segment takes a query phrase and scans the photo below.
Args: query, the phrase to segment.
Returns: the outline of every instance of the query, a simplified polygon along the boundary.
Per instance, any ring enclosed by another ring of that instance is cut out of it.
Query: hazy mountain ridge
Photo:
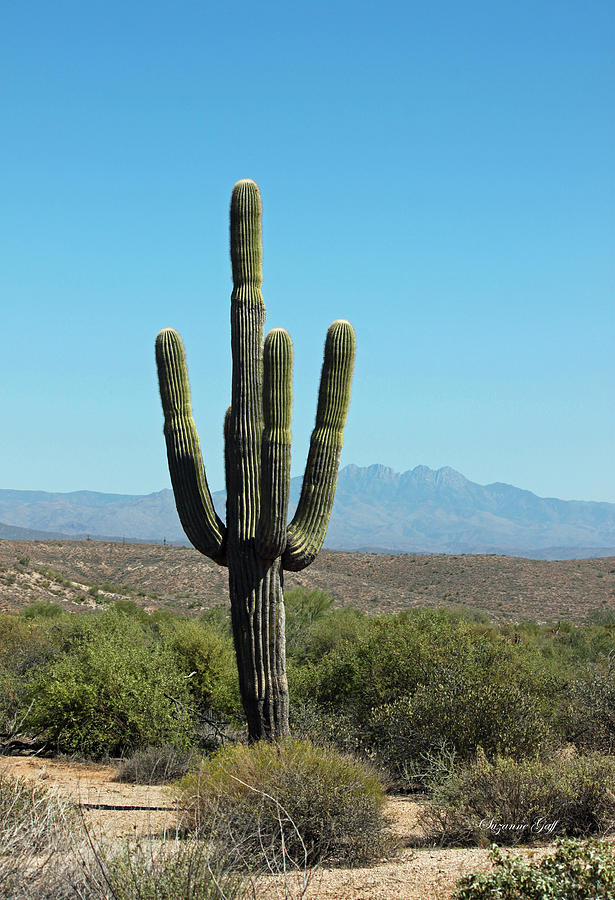
[[[532,493],[501,482],[485,485],[475,484],[450,467],[433,470],[423,465],[399,474],[385,466],[376,464],[368,467],[349,465],[340,471],[334,508],[325,546],[340,550],[367,550],[414,553],[495,553],[546,557],[613,553],[615,546],[615,504],[590,501],[565,501],[554,498],[541,498]],[[80,491],[70,493],[0,490],[0,521],[25,529],[82,537],[108,535],[135,540],[185,542],[170,489],[139,496]],[[290,516],[294,512],[301,488],[301,478],[292,478]],[[225,492],[216,492],[213,497],[218,513],[224,516]],[[0,528],[0,537],[11,536]]]
[[[550,548],[614,547],[615,543],[615,504],[541,498],[530,492],[502,483],[479,486],[448,466],[434,471],[422,465],[401,474],[379,465],[362,468],[348,465],[340,475],[328,546],[337,549],[356,549],[363,547],[411,552],[489,552],[534,551]],[[360,540],[360,533],[369,528],[370,541]]]
[[[166,538],[171,541],[184,541],[185,537],[177,516],[172,490],[165,489],[148,495],[128,495],[83,491],[64,493],[54,493],[39,491],[0,490],[0,521],[22,528],[62,533],[71,537],[100,536],[110,536],[120,539],[139,539],[157,542]]]

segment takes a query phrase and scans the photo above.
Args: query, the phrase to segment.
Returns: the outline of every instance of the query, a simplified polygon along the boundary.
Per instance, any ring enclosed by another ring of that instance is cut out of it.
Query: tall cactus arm
[[[263,364],[263,412],[264,426],[261,448],[261,505],[256,537],[256,550],[262,558],[272,560],[281,555],[286,545],[286,527],[290,486],[292,386],[292,342],[288,333],[282,329],[273,329],[265,338]]]
[[[262,408],[263,335],[265,316],[265,308],[260,288],[262,280],[261,201],[259,189],[253,180],[241,180],[235,185],[232,194],[230,214],[230,243],[233,280],[233,290],[231,299],[232,390],[230,415],[226,427],[227,489],[227,525],[229,540],[240,544],[254,539],[259,512],[260,453],[263,425]]]
[[[160,392],[165,421],[164,430],[167,448],[168,463],[179,517],[186,534],[195,548],[221,565],[226,565],[225,552],[226,528],[215,512],[205,473],[197,430],[192,416],[190,390],[184,348],[181,338],[177,332],[169,328],[161,331],[156,338],[156,355]]]
[[[333,504],[343,440],[343,432],[348,410],[356,344],[354,331],[350,323],[344,320],[338,320],[329,327],[326,339],[315,426],[312,433],[310,447],[297,511],[287,531],[287,546],[282,558],[282,568],[292,571],[298,571],[311,564],[322,547]]]
[[[223,429],[224,445],[225,483],[227,487],[226,494],[226,519],[228,523],[229,507],[229,493],[228,486],[231,482],[230,468],[231,464],[231,436],[230,431],[231,409],[229,404],[225,414]]]

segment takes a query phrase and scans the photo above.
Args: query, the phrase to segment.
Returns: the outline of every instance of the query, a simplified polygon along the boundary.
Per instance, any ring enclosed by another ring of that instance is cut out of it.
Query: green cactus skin
[[[273,329],[263,342],[265,310],[262,294],[261,198],[257,184],[243,179],[233,189],[230,214],[230,234],[233,287],[231,300],[232,395],[224,426],[227,499],[226,527],[214,511],[192,413],[185,355],[180,336],[172,328],[160,331],[155,345],[169,467],[179,517],[190,541],[202,553],[228,568],[233,630],[241,693],[250,741],[282,739],[288,735],[288,690],[285,667],[285,623],[282,585],[284,570],[300,571],[312,562],[322,547],[333,504],[355,356],[355,336],[351,325],[342,319],[333,323],[327,333],[316,417],[298,509],[290,525],[286,526],[290,486],[292,342],[285,329]]]

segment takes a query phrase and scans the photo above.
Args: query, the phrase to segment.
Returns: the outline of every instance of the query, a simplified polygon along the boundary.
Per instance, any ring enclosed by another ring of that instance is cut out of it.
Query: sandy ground
[[[366,868],[346,869],[318,869],[310,873],[307,886],[302,876],[290,877],[283,883],[278,879],[265,879],[259,882],[257,896],[267,900],[280,897],[300,897],[345,900],[450,900],[457,879],[465,873],[489,870],[488,850],[482,849],[403,848],[418,835],[417,818],[420,806],[410,799],[393,797],[388,800],[387,812],[402,848],[395,857]],[[0,771],[41,781],[67,795],[81,806],[85,821],[95,836],[153,835],[173,834],[177,820],[172,791],[163,786],[142,786],[113,782],[116,770],[109,766],[37,758],[0,756]],[[548,851],[549,847],[534,847],[520,852],[538,858]]]

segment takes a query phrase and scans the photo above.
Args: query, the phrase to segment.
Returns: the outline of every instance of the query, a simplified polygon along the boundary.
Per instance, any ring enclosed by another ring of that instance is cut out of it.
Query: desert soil
[[[342,868],[313,870],[304,891],[304,877],[288,878],[283,885],[279,879],[262,879],[258,884],[258,897],[269,900],[283,896],[345,900],[450,900],[456,881],[462,874],[490,870],[487,849],[432,848],[416,849],[407,847],[421,834],[416,823],[420,805],[404,797],[391,797],[387,803],[387,813],[402,847],[397,855],[370,867],[352,869]],[[165,832],[173,834],[178,819],[171,789],[163,786],[144,786],[118,783],[113,780],[117,770],[110,766],[33,757],[0,756],[0,771],[38,781],[68,796],[80,805],[85,821],[94,837],[117,838],[124,836],[162,836]],[[514,851],[538,859],[550,849],[547,845]]]

